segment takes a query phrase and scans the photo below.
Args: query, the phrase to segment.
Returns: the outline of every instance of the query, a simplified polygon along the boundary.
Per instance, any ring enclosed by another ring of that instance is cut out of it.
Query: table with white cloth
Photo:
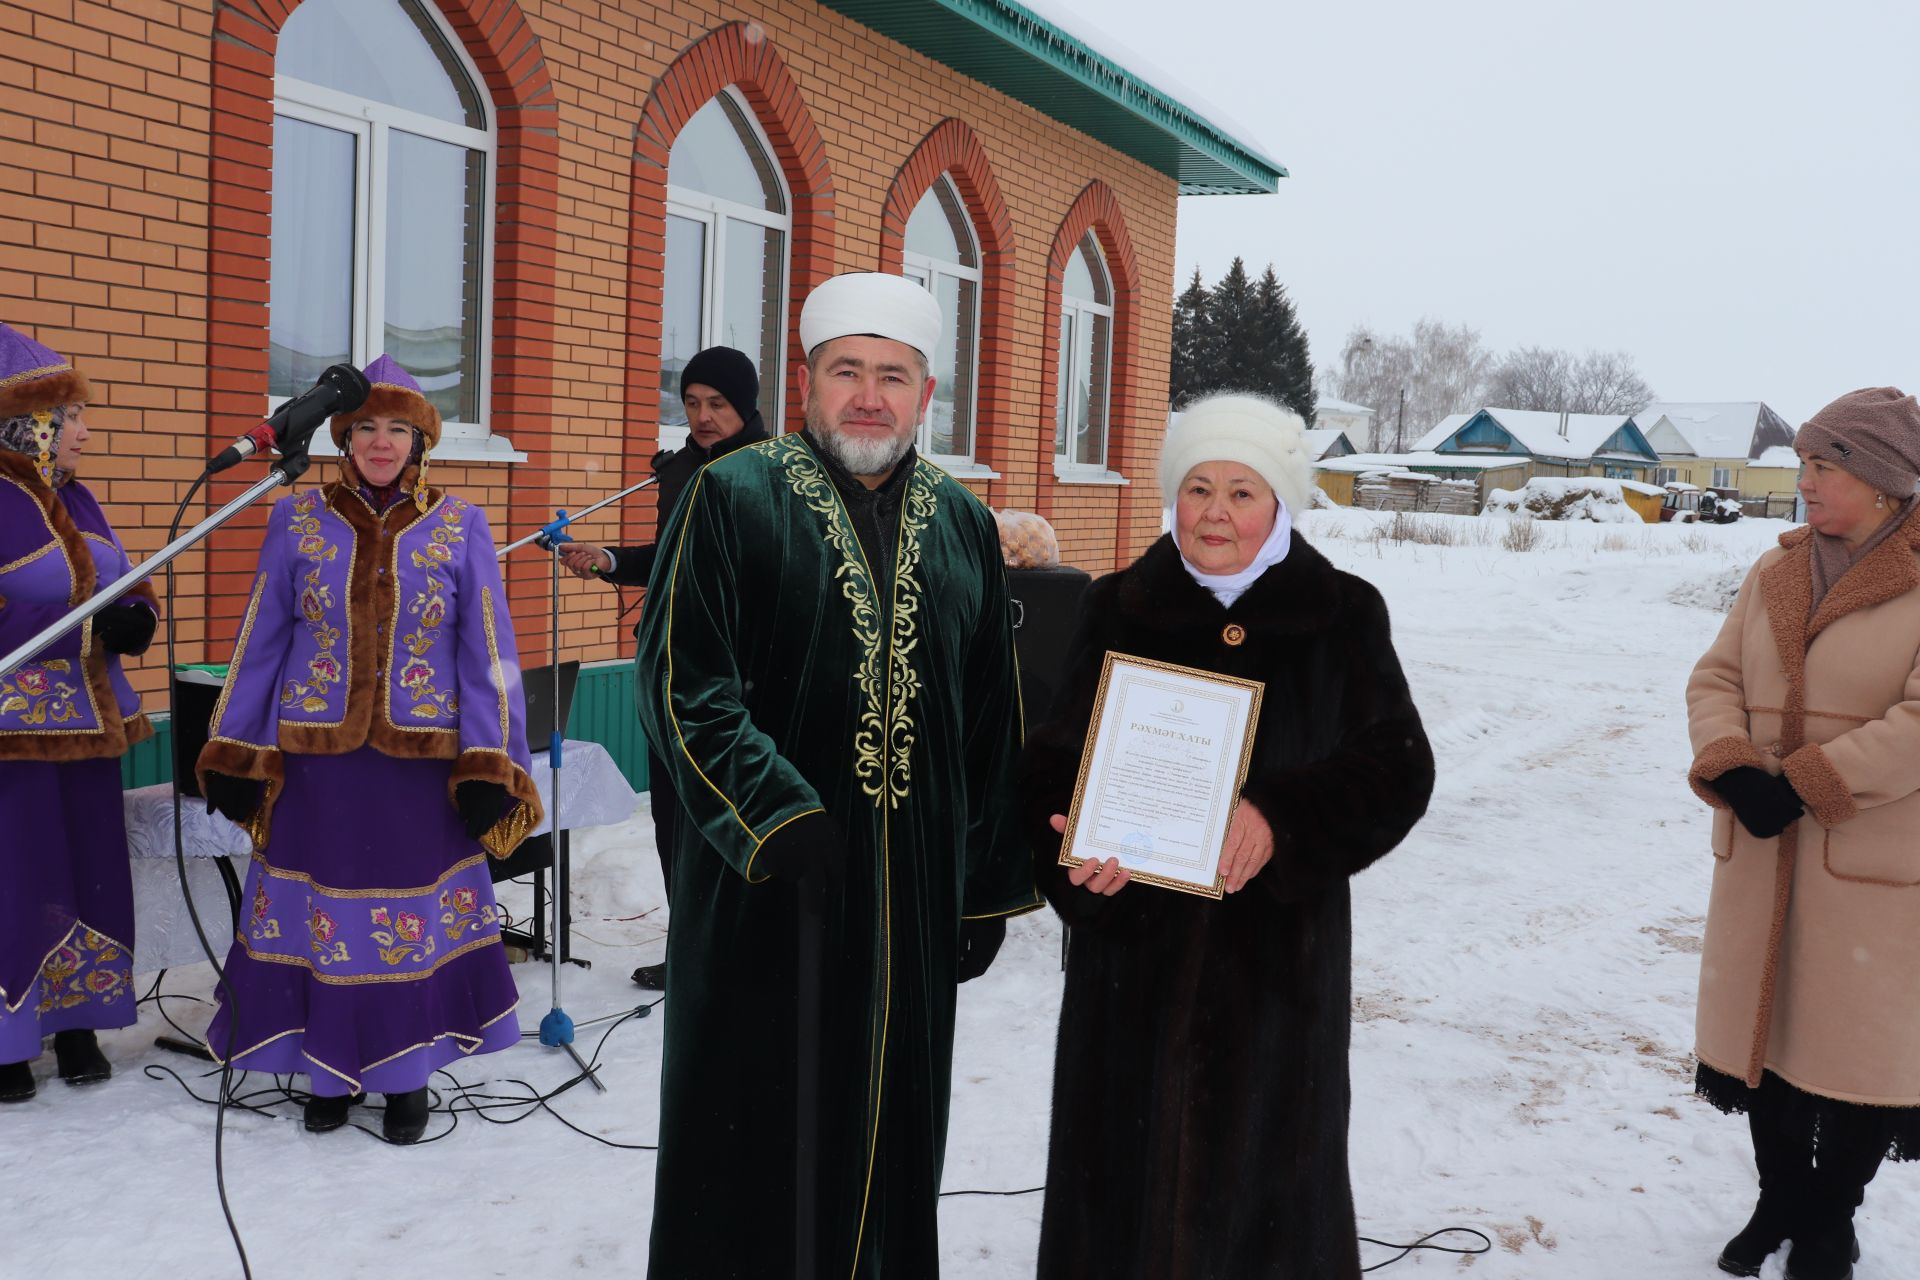
[[[192,925],[175,866],[171,784],[165,783],[123,791],[135,909],[134,969],[140,974],[205,960]],[[223,860],[235,886],[243,883],[251,844],[243,831],[223,816],[207,813],[204,799],[182,797],[182,842],[188,865],[188,883],[208,937],[221,956],[231,939],[235,906],[222,882],[220,864]],[[561,775],[560,815],[566,832],[621,822],[631,817],[639,798],[604,745],[594,742],[568,739],[564,742]],[[533,754],[531,771],[546,815],[529,836],[549,833],[554,806],[546,750]]]

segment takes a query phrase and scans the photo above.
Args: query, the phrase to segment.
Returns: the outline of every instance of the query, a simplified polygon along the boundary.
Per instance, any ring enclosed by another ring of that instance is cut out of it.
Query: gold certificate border
[[[1174,674],[1200,681],[1242,689],[1250,692],[1250,703],[1234,784],[1236,806],[1250,766],[1251,752],[1264,691],[1264,682],[1116,652],[1106,652],[1071,803],[1062,837],[1059,865],[1073,868],[1086,860],[1071,855],[1094,750],[1105,716],[1110,679],[1117,664],[1124,663],[1145,669]],[[1216,900],[1224,897],[1224,878],[1217,874],[1211,886],[1129,868],[1132,880]]]

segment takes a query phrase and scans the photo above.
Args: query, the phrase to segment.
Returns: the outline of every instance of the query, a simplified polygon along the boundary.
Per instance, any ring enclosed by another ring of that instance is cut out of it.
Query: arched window
[[[787,245],[791,228],[790,201],[770,147],[748,109],[731,90],[718,94],[687,120],[670,149],[668,172],[659,402],[660,446],[677,447],[686,439],[686,415],[679,397],[679,373],[691,357],[706,346],[729,346],[749,355],[760,375],[760,409],[770,431],[779,431],[785,339]]]
[[[414,374],[445,419],[448,437],[484,438],[495,129],[480,78],[433,5],[425,0],[304,0],[280,32],[276,62],[270,305],[269,396],[274,400],[299,393],[328,365],[346,360],[361,366],[383,352]]]
[[[911,213],[904,234],[903,275],[932,291],[942,307],[943,341],[930,370],[937,380],[935,393],[916,441],[921,452],[936,458],[970,463],[973,451],[981,277],[980,256],[963,203],[949,178],[943,175],[936,180]]]
[[[1111,354],[1114,308],[1110,276],[1096,235],[1089,230],[1070,255],[1063,278],[1059,352],[1059,382],[1056,417],[1056,462],[1061,469],[1105,469],[1111,374]]]

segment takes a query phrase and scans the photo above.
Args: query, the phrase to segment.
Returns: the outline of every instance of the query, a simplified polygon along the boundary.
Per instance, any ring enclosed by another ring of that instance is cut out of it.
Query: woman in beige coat
[[[1920,1158],[1920,517],[1920,403],[1894,388],[1851,392],[1819,412],[1796,436],[1808,525],[1788,533],[1753,566],[1715,643],[1696,667],[1688,686],[1693,788],[1715,810],[1711,846],[1716,860],[1706,931],[1697,1024],[1698,1091],[1720,1109],[1748,1115],[1761,1185],[1755,1214],[1718,1259],[1722,1271],[1751,1276],[1790,1237],[1789,1280],[1846,1280],[1858,1255],[1851,1218],[1882,1159]]]

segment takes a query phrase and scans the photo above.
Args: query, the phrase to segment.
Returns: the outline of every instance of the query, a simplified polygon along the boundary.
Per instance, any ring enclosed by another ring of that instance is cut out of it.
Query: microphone
[[[205,474],[211,475],[226,470],[253,455],[273,447],[284,454],[303,449],[319,423],[335,415],[352,412],[366,402],[372,388],[363,373],[349,364],[336,364],[326,369],[310,389],[282,404],[274,413],[209,461]]]

